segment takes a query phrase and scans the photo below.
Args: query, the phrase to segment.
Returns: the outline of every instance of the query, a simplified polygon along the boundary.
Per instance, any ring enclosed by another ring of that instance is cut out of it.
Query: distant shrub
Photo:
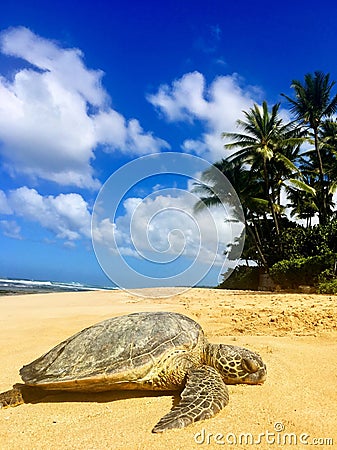
[[[217,288],[224,289],[257,290],[259,285],[259,276],[260,268],[257,266],[249,266],[251,267],[241,265],[236,267],[230,276],[230,277],[223,281]]]
[[[318,276],[317,291],[318,293],[327,294],[337,294],[337,279],[335,271],[336,271],[335,262],[334,266],[329,268],[324,271]]]
[[[335,279],[328,281],[318,283],[317,288],[317,292],[323,294],[332,294],[336,295],[337,293],[337,280],[335,277]]]
[[[278,284],[285,289],[296,289],[301,285],[315,286],[319,282],[319,276],[325,271],[329,271],[333,270],[334,265],[337,255],[331,253],[325,255],[296,258],[280,261],[272,266],[270,270],[270,274],[276,284]]]

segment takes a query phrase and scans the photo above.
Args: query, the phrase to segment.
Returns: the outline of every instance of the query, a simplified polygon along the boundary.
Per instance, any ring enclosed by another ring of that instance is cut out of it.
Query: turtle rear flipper
[[[162,417],[152,431],[155,433],[162,432],[168,429],[183,428],[194,422],[212,417],[228,404],[229,398],[228,390],[219,373],[213,368],[209,366],[203,366],[190,371],[188,375],[186,385],[181,394],[181,400],[169,413]]]
[[[47,394],[48,396],[48,391],[44,391],[44,390],[34,386],[30,386],[18,383],[13,386],[13,389],[0,393],[0,408],[13,407],[26,403],[39,403]]]
[[[0,408],[10,407],[14,407],[19,405],[25,403],[22,394],[20,387],[14,385],[12,389],[4,392],[0,393]]]

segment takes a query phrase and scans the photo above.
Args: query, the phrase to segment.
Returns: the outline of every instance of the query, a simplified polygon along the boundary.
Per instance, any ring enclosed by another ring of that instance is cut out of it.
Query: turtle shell
[[[119,388],[144,388],[139,381],[151,378],[151,370],[171,353],[179,351],[201,353],[204,342],[204,336],[200,325],[191,319],[181,314],[166,312],[141,312],[108,319],[83,330],[59,344],[42,356],[20,370],[20,375],[26,384],[40,387],[45,389],[70,390],[106,390]]]

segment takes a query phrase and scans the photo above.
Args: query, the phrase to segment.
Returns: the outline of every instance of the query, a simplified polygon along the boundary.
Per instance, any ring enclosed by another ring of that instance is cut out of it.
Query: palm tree
[[[267,102],[263,102],[262,108],[255,104],[248,112],[243,112],[246,120],[238,120],[238,124],[243,133],[223,133],[223,137],[232,138],[234,142],[224,145],[228,149],[237,149],[235,153],[214,164],[210,169],[203,172],[201,182],[195,184],[194,191],[198,194],[200,199],[195,206],[196,211],[209,207],[215,206],[225,202],[235,208],[221,178],[216,175],[213,167],[225,175],[235,189],[240,200],[244,214],[247,233],[250,239],[246,240],[244,254],[262,266],[268,271],[270,266],[283,257],[282,239],[280,227],[287,225],[287,219],[283,216],[280,195],[282,186],[287,183],[294,191],[305,190],[312,194],[314,190],[305,184],[296,165],[300,157],[300,145],[304,140],[299,129],[294,123],[284,124],[278,113],[280,104],[274,105],[269,113]]]
[[[282,166],[282,171],[288,175],[298,172],[296,165],[290,160],[288,156],[297,157],[299,146],[304,140],[300,136],[299,130],[294,127],[294,123],[284,124],[278,113],[280,104],[275,104],[269,113],[267,102],[263,101],[262,108],[255,104],[248,112],[244,111],[246,121],[240,120],[237,121],[238,127],[242,129],[243,133],[223,133],[223,137],[234,139],[232,143],[225,144],[225,148],[230,149],[238,149],[229,159],[234,162],[249,165],[252,173],[260,173],[264,186],[264,198],[268,201],[269,207],[275,226],[276,235],[280,237],[280,228],[279,221],[281,209],[277,202],[280,196],[281,181],[275,174],[275,169],[278,168],[278,174]],[[297,151],[294,153],[288,151],[293,148],[297,145]]]
[[[325,74],[317,70],[313,75],[309,73],[305,75],[303,84],[297,80],[293,80],[291,85],[295,92],[295,97],[294,99],[284,94],[282,94],[289,102],[291,106],[290,110],[301,124],[310,129],[313,133],[315,150],[317,156],[320,186],[319,193],[319,217],[320,223],[326,223],[328,219],[327,204],[327,195],[326,188],[324,184],[324,180],[325,174],[319,142],[319,137],[320,129],[325,118],[329,118],[337,111],[337,94],[331,98],[331,92],[335,82],[330,80],[330,74]]]
[[[240,212],[235,210],[235,202],[231,202],[231,197],[228,190],[223,183],[223,177],[218,177],[218,171],[224,175],[234,188],[240,200],[245,217],[249,216],[249,211],[261,212],[262,210],[266,210],[268,202],[263,197],[262,182],[256,179],[252,180],[252,175],[250,170],[237,161],[231,161],[227,159],[223,159],[215,163],[208,169],[202,173],[201,179],[202,183],[194,183],[194,187],[193,192],[201,194],[200,200],[196,203],[195,208],[196,212],[206,207],[216,206],[225,203],[234,207],[234,215],[240,220]]]
[[[332,201],[332,195],[336,192],[337,188],[337,122],[328,120],[323,122],[320,132],[321,151],[322,155],[323,166],[326,177],[326,188],[328,199]],[[328,211],[332,216],[332,210]],[[332,203],[332,208],[333,210],[334,205]]]
[[[207,207],[218,206],[224,202],[233,207],[233,212],[238,221],[245,221],[245,228],[253,241],[257,254],[257,261],[268,270],[268,263],[264,254],[262,239],[260,233],[261,225],[260,220],[261,216],[265,218],[268,208],[268,202],[264,197],[263,183],[261,179],[254,178],[250,170],[239,162],[226,159],[222,159],[221,161],[214,163],[211,168],[203,172],[200,183],[195,183],[193,191],[199,195],[200,199],[196,204],[194,208],[196,213]],[[228,180],[234,188],[240,200],[244,216],[242,219],[241,211],[236,211],[236,205],[228,195],[228,190],[223,184],[223,178],[219,179],[218,174],[219,170]]]
[[[306,228],[310,227],[312,218],[317,214],[318,210],[314,196],[310,193],[300,191],[291,187],[287,187],[287,196],[289,203],[286,205],[291,208],[290,217],[296,217],[297,219],[306,220]]]
[[[307,218],[307,226],[310,226],[312,218],[319,212],[322,205],[322,200],[321,185],[318,166],[319,166],[317,154],[314,148],[301,154],[299,166],[303,181],[308,189],[303,192],[294,191],[294,186],[288,186],[287,191],[290,202],[288,206],[293,208],[292,216],[296,216],[301,219]],[[334,202],[333,195],[337,190],[337,123],[330,121],[324,121],[319,131],[319,147],[324,173],[324,192],[326,212],[327,219],[330,219],[334,214]]]

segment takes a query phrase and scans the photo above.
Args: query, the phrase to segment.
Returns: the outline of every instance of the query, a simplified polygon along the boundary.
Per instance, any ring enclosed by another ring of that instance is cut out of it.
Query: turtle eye
[[[247,358],[243,358],[242,361],[242,365],[243,369],[247,371],[249,373],[254,373],[258,371],[260,367],[254,360]]]

